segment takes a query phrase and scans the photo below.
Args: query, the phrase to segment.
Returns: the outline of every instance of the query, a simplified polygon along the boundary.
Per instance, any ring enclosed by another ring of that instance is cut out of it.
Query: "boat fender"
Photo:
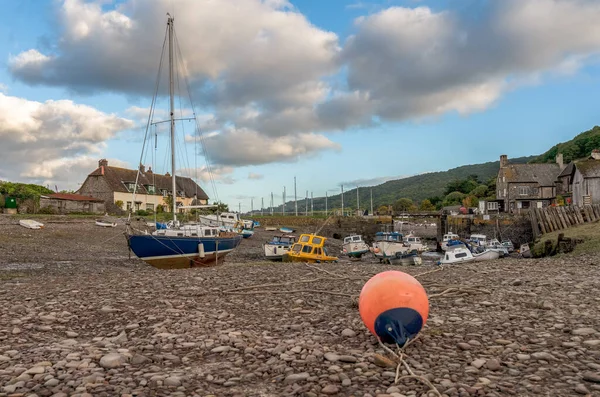
[[[374,276],[363,286],[359,299],[359,312],[365,326],[384,343],[394,343],[402,347],[410,340],[414,339],[426,323],[429,311],[429,304],[427,295],[421,284],[413,277],[406,273],[398,271],[385,271]]]

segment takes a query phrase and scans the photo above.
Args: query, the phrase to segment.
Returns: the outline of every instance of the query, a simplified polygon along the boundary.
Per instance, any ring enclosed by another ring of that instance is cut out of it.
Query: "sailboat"
[[[132,228],[129,222],[126,236],[129,248],[136,256],[155,267],[165,269],[185,268],[217,265],[223,262],[225,256],[239,246],[243,236],[236,233],[221,231],[217,226],[207,226],[199,224],[185,225],[180,225],[177,219],[177,210],[184,206],[177,206],[176,194],[177,190],[176,173],[175,139],[173,55],[174,49],[174,19],[168,13],[167,30],[169,49],[170,132],[171,147],[172,189],[173,198],[171,207],[173,218],[168,227],[158,228],[152,233],[137,231]],[[139,170],[133,193],[133,203],[135,198],[139,175]],[[202,205],[195,205],[186,208],[206,208],[212,206]],[[150,108],[150,116],[154,109]],[[155,103],[153,99],[153,108]]]

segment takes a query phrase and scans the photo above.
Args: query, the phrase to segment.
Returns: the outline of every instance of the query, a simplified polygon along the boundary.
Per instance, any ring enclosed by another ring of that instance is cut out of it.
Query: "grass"
[[[27,277],[27,274],[22,272],[12,271],[7,271],[3,272],[0,272],[0,281],[6,281],[14,279],[19,278]]]
[[[575,248],[573,252],[575,254],[589,253],[596,252],[600,252],[600,222],[593,222],[577,226],[567,229],[546,234],[544,234],[536,244],[536,248],[539,245],[543,246],[547,240],[556,243],[559,234],[563,233],[565,238],[582,239],[583,243],[578,244]]]

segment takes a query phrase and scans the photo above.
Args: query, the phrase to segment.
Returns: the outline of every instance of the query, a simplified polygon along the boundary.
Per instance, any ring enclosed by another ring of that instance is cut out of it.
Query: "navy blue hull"
[[[238,246],[242,240],[242,236],[222,237],[183,237],[148,235],[128,235],[129,248],[141,259],[155,267],[167,269],[209,266],[213,266],[223,262],[225,255],[230,252]]]

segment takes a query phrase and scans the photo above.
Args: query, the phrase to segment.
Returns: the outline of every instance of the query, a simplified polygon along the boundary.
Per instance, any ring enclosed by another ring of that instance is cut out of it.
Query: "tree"
[[[386,205],[381,205],[377,210],[378,214],[382,215],[383,214],[388,214],[389,210],[388,206]]]
[[[171,212],[173,208],[173,197],[172,195],[168,195],[164,197],[163,196],[163,200],[167,209],[167,211]]]
[[[479,202],[479,200],[476,196],[472,195],[468,195],[470,196],[465,197],[462,201],[463,206],[467,208],[473,207],[477,207]]]
[[[411,199],[407,198],[400,198],[394,203],[393,208],[396,211],[402,212],[405,211],[409,211],[414,205],[413,201]]]
[[[443,206],[462,205],[462,201],[466,196],[464,193],[457,191],[453,192],[452,192],[445,197],[443,202],[442,204]]]
[[[470,192],[468,193],[478,198],[482,198],[487,196],[488,194],[488,185],[485,185],[483,184],[478,186]]]
[[[420,203],[419,210],[426,211],[433,211],[437,208],[434,207],[436,206],[432,204],[430,200],[426,199]]]

